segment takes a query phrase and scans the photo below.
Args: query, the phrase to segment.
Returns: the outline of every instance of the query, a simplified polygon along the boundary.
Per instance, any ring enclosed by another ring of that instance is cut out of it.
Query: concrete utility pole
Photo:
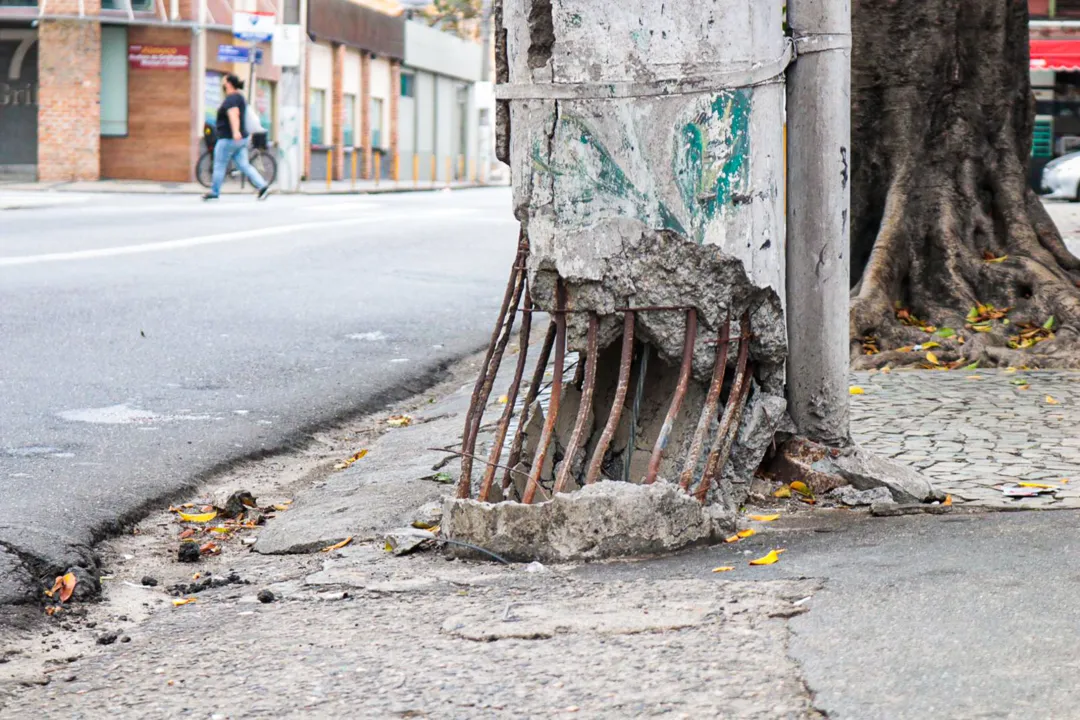
[[[787,155],[788,159],[787,232],[787,301],[789,350],[787,389],[790,413],[802,435],[829,445],[845,445],[849,439],[848,382],[849,352],[849,237],[851,0],[787,0],[788,23],[796,40],[798,59],[788,70],[787,93]]]

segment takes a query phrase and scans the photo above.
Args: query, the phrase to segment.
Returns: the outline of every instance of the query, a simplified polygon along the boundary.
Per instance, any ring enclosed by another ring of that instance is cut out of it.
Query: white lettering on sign
[[[37,106],[37,88],[29,82],[21,85],[14,85],[4,82],[0,82],[0,107]]]
[[[19,42],[9,64],[7,79],[13,81],[18,81],[21,77],[23,63],[27,54],[37,38],[37,33],[33,30],[0,29],[0,41],[9,40],[15,40]]]

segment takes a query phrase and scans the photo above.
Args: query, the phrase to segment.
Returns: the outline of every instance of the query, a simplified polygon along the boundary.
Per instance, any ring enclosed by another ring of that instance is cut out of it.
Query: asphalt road
[[[194,483],[201,475],[235,459],[279,448],[307,430],[413,391],[443,365],[482,346],[489,335],[515,249],[517,232],[507,188],[367,197],[274,197],[262,204],[249,197],[229,197],[209,206],[190,196],[35,195],[22,204],[8,192],[0,224],[0,603],[25,596],[25,576],[43,568],[39,561],[71,563],[116,523]]]

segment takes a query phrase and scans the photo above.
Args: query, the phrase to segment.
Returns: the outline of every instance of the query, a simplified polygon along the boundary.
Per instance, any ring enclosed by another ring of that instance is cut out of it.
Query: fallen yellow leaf
[[[939,365],[940,363],[936,355],[932,352],[928,352],[926,355],[926,359],[932,364]]]
[[[972,376],[967,376],[966,379],[971,380],[981,380],[983,376],[975,375],[970,375]]]
[[[892,370],[891,366],[885,366],[885,367],[881,369],[881,373],[884,374],[889,374],[893,371]]]
[[[743,529],[745,530],[738,531],[737,534],[738,537],[744,539],[752,536],[756,534],[756,530],[752,529]]]
[[[504,395],[499,396],[498,401],[498,403],[504,405],[508,403],[508,396],[504,394]]]
[[[990,263],[997,264],[1001,263],[1008,259],[1009,255],[1002,255],[1004,256],[996,257],[986,258],[986,262]]]
[[[77,579],[75,575],[69,572],[64,575],[60,578],[62,586],[60,590],[60,599],[61,603],[67,602],[71,598],[77,583]]]
[[[779,559],[779,554],[785,551],[784,549],[774,549],[764,556],[760,558],[750,561],[748,565],[755,566],[759,566],[775,564]]]
[[[1028,488],[1047,489],[1059,489],[1059,486],[1050,484],[1031,482],[1018,482],[1017,485]]]
[[[730,536],[725,538],[724,542],[729,544],[738,542],[742,538],[737,534]]]
[[[724,572],[733,571],[735,568],[731,566],[720,566],[715,568],[710,572],[716,573],[720,573]]]
[[[196,598],[192,597],[191,598],[177,599],[173,599],[172,604],[177,607],[197,602],[196,601]]]
[[[273,505],[273,509],[280,512],[284,512],[289,509],[289,505],[282,503]]]
[[[329,552],[343,548],[351,543],[353,538],[350,536],[340,542],[326,547],[321,549],[321,552]]]
[[[217,511],[211,511],[213,512],[199,513],[195,514],[182,512],[178,512],[178,516],[184,521],[201,523],[208,522],[217,517]]]
[[[951,495],[947,495],[945,499],[942,503],[942,505],[947,506],[951,506],[953,503],[953,499]]]
[[[864,395],[865,391],[863,387],[857,386],[851,386],[849,389],[849,393],[852,395]]]
[[[772,495],[777,498],[791,498],[791,490],[789,486],[785,485],[777,489]]]
[[[1017,368],[1015,367],[1007,367],[1005,371],[1007,373],[1015,373],[1017,372]]]
[[[46,615],[51,616],[55,614],[60,608],[54,605],[55,606],[50,606],[45,609]]]
[[[813,492],[803,481],[795,481],[790,484],[792,490],[806,497],[813,497]]]
[[[1047,395],[1045,399],[1048,404],[1056,405],[1060,404],[1060,401],[1056,400],[1056,399],[1049,395]]]
[[[405,427],[410,425],[412,421],[412,417],[408,415],[394,415],[387,420],[387,424],[393,427]]]
[[[780,514],[773,514],[771,515],[750,515],[749,518],[750,520],[760,522],[771,522],[777,520],[781,517]]]
[[[1062,479],[1059,481],[1063,484],[1067,484],[1071,481],[1068,479]]]

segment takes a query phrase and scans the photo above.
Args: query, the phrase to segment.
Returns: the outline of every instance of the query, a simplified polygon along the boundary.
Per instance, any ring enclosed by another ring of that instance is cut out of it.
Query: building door
[[[37,41],[36,31],[28,28],[16,28],[0,26],[0,179],[15,180],[36,180],[37,160],[38,80]]]

